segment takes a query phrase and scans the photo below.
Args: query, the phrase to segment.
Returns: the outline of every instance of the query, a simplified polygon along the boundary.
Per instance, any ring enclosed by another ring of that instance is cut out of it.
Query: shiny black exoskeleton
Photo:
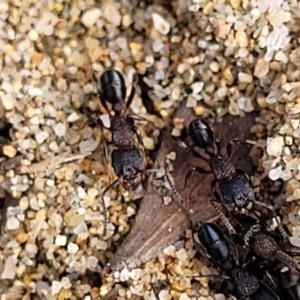
[[[238,258],[238,253],[232,244],[224,235],[220,228],[215,223],[203,223],[197,230],[198,242],[193,234],[194,243],[199,252],[205,255],[212,260],[213,263],[220,267],[224,279],[228,281],[229,292],[238,297],[238,299],[273,300],[281,300],[280,296],[266,283],[261,281],[253,274],[248,271],[246,267],[241,267]]]
[[[203,149],[204,149],[207,154],[212,155],[214,154],[214,143],[215,139],[214,134],[209,125],[204,121],[200,119],[196,119],[190,123],[188,128],[188,132],[194,144]]]
[[[112,155],[112,165],[114,169],[116,175],[121,179],[121,183],[123,187],[127,190],[134,189],[138,188],[137,187],[141,181],[142,173],[144,168],[143,164],[144,160],[137,148],[133,148],[123,149],[117,149],[113,150]]]
[[[197,247],[198,251],[202,252],[204,250],[205,254],[211,258],[215,264],[219,265],[226,269],[231,269],[233,266],[233,255],[232,255],[228,240],[225,239],[220,229],[216,224],[212,223],[204,223],[197,232],[197,235],[199,240],[199,244],[195,244]]]
[[[122,75],[119,71],[111,69],[104,72],[100,79],[100,84],[98,85],[98,89],[100,97],[100,101],[105,109],[108,110],[107,103],[108,102],[112,105],[113,111],[117,114],[121,114],[121,112],[124,107],[124,101],[126,97],[126,88],[125,81]],[[131,104],[129,102],[128,106]]]
[[[247,206],[249,202],[254,201],[254,192],[248,176],[241,170],[235,168],[229,160],[231,156],[234,140],[230,141],[227,146],[227,153],[228,157],[227,160],[223,158],[219,155],[219,141],[216,141],[213,130],[208,123],[201,119],[197,119],[189,123],[188,132],[195,146],[196,146],[205,151],[209,156],[208,162],[211,168],[211,171],[215,177],[211,184],[214,195],[215,201],[241,209]],[[186,180],[191,176],[192,171],[204,172],[204,170],[196,166],[187,173]],[[191,151],[195,156],[205,158],[192,148],[185,145],[186,149]]]

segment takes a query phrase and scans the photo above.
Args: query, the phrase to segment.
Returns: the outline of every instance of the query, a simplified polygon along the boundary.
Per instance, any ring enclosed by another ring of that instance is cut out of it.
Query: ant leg
[[[268,271],[265,271],[266,276],[266,280],[273,289],[276,290],[278,286],[275,282],[273,278]]]
[[[132,120],[135,121],[147,121],[145,122],[150,123],[154,125],[155,125],[152,121],[146,118],[139,115],[137,115],[133,113],[134,114],[129,114],[127,117],[127,118]]]
[[[144,148],[145,148],[143,143],[143,139],[141,134],[135,126],[134,125],[133,130],[135,133],[137,137],[138,141],[142,146]]]
[[[140,170],[141,173],[146,173],[144,174],[149,173],[153,173],[162,172],[165,170],[163,169],[148,169],[144,170]]]
[[[102,194],[101,201],[102,199],[102,203],[104,214],[104,231],[103,233],[105,237],[107,230],[108,219],[107,214],[107,209],[105,205],[104,196],[110,189],[115,187],[120,182],[120,178],[119,178],[116,180],[105,189]]]
[[[190,178],[193,172],[196,171],[201,174],[206,173],[211,173],[211,171],[206,170],[200,167],[194,166],[193,168],[188,171],[185,177],[184,187],[186,188],[187,184],[187,182]]]
[[[216,130],[215,141],[217,148],[217,152],[220,153],[220,149],[221,145],[220,146],[221,138],[220,133],[221,132],[217,131]]]
[[[189,137],[189,133],[187,129],[185,128],[187,127],[183,127],[180,134],[180,137],[175,137],[171,136],[174,138],[178,140],[179,139],[183,141],[184,140],[188,138]]]
[[[276,221],[278,226],[278,229],[284,241],[285,242],[289,240],[288,234],[286,232],[282,226],[281,222],[282,221],[278,220],[278,216],[276,214],[274,207],[265,203],[262,203],[258,201],[252,200],[254,204],[258,206],[263,207],[271,211],[273,216],[273,219],[274,217]]]
[[[276,258],[288,267],[292,269],[299,275],[300,275],[300,265],[291,257],[282,251],[280,250],[275,253]]]
[[[250,241],[254,236],[257,233],[262,229],[260,224],[255,224],[257,225],[254,225],[248,230],[244,236],[244,239],[245,245],[249,246]]]
[[[183,205],[184,200],[183,199],[179,192],[176,189],[173,182],[172,181],[169,174],[167,170],[168,162],[166,159],[165,164],[165,168],[164,166],[165,173],[165,177],[169,185],[170,186],[176,200],[180,207],[183,211],[189,218],[191,217],[189,212],[187,210]]]
[[[227,159],[230,160],[232,156],[232,154],[233,148],[238,144],[236,143],[240,140],[238,138],[234,138],[230,140],[227,145]]]
[[[218,213],[218,214],[224,225],[227,229],[230,235],[236,235],[237,233],[233,226],[232,226],[230,222],[225,215],[219,208],[213,200],[212,199],[211,204]]]
[[[292,248],[288,249],[284,249],[286,253],[287,252],[290,253],[295,256],[299,256],[300,254],[300,249]]]
[[[109,141],[108,143],[106,139],[104,139],[103,144],[103,149],[104,157],[107,163],[109,160],[109,153],[110,155],[108,147]]]
[[[241,265],[240,264],[238,250],[233,240],[228,238],[228,243],[230,248],[230,252],[233,258],[236,265],[237,266]]]
[[[244,256],[243,260],[242,261],[241,267],[244,268],[245,268],[251,263],[255,262],[257,258],[250,252],[252,251],[248,251]]]
[[[185,151],[190,153],[196,157],[202,159],[206,160],[207,162],[207,158],[203,157],[200,153],[196,152],[193,148],[189,146],[184,142],[182,140],[178,139],[178,143],[179,147],[183,149]]]
[[[167,163],[165,166],[165,176],[167,181],[170,186],[173,193],[175,197],[178,202],[183,203],[183,199],[179,193],[176,189],[167,170]]]
[[[209,275],[200,275],[188,276],[185,277],[189,278],[193,278],[197,279],[204,278],[210,278],[216,280],[230,280],[230,277],[226,275],[220,274],[213,274]],[[238,299],[234,298],[232,299],[236,300]]]
[[[127,101],[124,109],[122,115],[125,115],[127,111],[127,110],[130,106],[134,98],[135,93],[138,82],[138,74],[136,73],[135,72],[133,76],[132,87],[131,92]]]
[[[220,209],[217,205],[216,203],[221,204],[222,202],[222,201],[219,194],[216,192],[216,188],[215,188],[217,181],[215,178],[211,183],[211,188],[213,193],[213,197],[214,197],[210,202],[211,204],[215,209],[217,211],[220,218],[227,229],[230,235],[235,235],[237,234],[236,231],[232,225],[225,215]]]

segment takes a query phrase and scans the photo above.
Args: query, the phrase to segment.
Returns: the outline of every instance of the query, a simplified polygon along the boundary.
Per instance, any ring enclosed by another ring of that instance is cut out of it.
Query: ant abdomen
[[[214,154],[214,143],[215,141],[214,134],[210,126],[203,120],[199,119],[194,119],[189,125],[188,131],[191,138],[195,145],[202,149],[204,149],[207,154],[212,155]]]
[[[212,223],[204,223],[200,228],[198,232],[198,237],[201,244],[214,261],[219,264],[229,259],[230,253],[228,242],[225,239],[221,231],[216,224]]]

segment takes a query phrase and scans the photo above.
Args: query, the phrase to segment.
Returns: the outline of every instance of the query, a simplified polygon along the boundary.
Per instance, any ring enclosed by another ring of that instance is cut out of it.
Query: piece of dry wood
[[[32,165],[26,166],[22,166],[20,169],[19,174],[29,173],[33,173],[45,171],[49,171],[57,169],[67,164],[69,164],[73,162],[81,160],[90,155],[91,155],[91,152],[87,152],[85,153],[76,154],[64,153],[60,154],[55,157],[47,159],[37,163],[33,163]]]
[[[160,196],[156,193],[146,194],[142,201],[135,222],[130,232],[109,263],[109,267],[113,272],[127,266],[130,268],[134,268],[153,258],[167,246],[177,241],[190,224],[187,216],[179,209],[179,205],[174,200],[168,205],[164,205]],[[177,159],[174,163],[175,170],[172,174],[177,189],[184,199],[184,205],[188,210],[192,209],[194,212],[192,219],[194,222],[211,220],[217,217],[216,212],[209,202],[212,197],[210,185],[213,178],[213,174],[199,174],[195,172],[191,177],[186,188],[184,190],[184,179],[186,174],[191,167],[195,165],[208,168],[205,162],[192,156],[192,155],[183,151],[171,137],[169,128],[168,132],[164,132],[163,141],[156,160],[156,166],[164,166],[165,157],[171,151],[176,151],[177,155]],[[221,145],[226,145],[231,138],[237,137],[242,141],[250,137],[250,128],[254,125],[256,113],[248,114],[244,118],[229,116],[225,116],[222,123],[215,126],[220,132],[221,140]],[[241,143],[234,148],[233,162],[235,166],[241,168],[247,172],[251,172],[252,166],[251,161],[248,156],[249,146],[244,143]],[[183,105],[176,111],[175,118],[184,118],[186,127],[195,117],[192,111]]]

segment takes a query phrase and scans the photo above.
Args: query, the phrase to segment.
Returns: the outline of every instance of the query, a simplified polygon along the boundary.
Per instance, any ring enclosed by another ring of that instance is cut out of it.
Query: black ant
[[[227,145],[227,158],[225,159],[219,155],[220,151],[220,140],[216,138],[212,129],[207,122],[202,119],[195,119],[188,125],[188,133],[194,144],[193,146],[189,146],[181,140],[180,145],[187,151],[191,152],[195,157],[203,159],[209,163],[211,170],[209,171],[199,167],[195,166],[190,170],[188,172],[185,179],[185,186],[193,171],[196,171],[200,173],[213,173],[215,177],[211,183],[211,186],[213,194],[212,204],[218,211],[222,219],[224,215],[215,204],[228,205],[239,211],[244,211],[245,209],[250,209],[253,204],[271,210],[273,215],[278,223],[278,227],[285,240],[287,236],[276,216],[274,208],[267,204],[259,202],[255,200],[253,187],[249,177],[243,170],[235,168],[230,161],[233,151],[233,147],[238,140],[236,138],[229,141]],[[210,157],[208,159],[193,149],[196,146],[203,150]],[[236,231],[231,227],[230,229],[233,234]]]
[[[104,108],[108,111],[108,103],[111,104],[111,109],[114,114],[111,117],[111,126],[110,130],[112,135],[111,144],[116,147],[111,154],[112,166],[116,175],[118,178],[105,189],[102,194],[102,203],[105,217],[104,224],[104,235],[106,234],[107,220],[107,211],[104,200],[104,195],[112,188],[119,184],[128,191],[135,190],[140,184],[142,180],[142,174],[164,171],[159,169],[146,169],[147,165],[151,164],[151,160],[134,145],[134,137],[136,136],[139,143],[143,146],[142,138],[134,123],[135,120],[145,120],[145,118],[135,115],[128,114],[129,107],[133,100],[138,80],[137,72],[134,74],[131,92],[127,101],[125,101],[126,95],[126,88],[124,79],[119,71],[111,69],[104,72],[101,76],[97,84],[97,88],[100,100]],[[109,161],[109,154],[106,139],[103,144],[105,160]]]
[[[211,184],[215,201],[228,205],[234,206],[240,209],[246,207],[249,203],[254,201],[254,193],[248,175],[243,171],[234,167],[229,160],[232,154],[232,147],[237,139],[231,140],[227,146],[227,159],[222,158],[219,154],[220,148],[220,143],[218,139],[215,139],[213,130],[211,128],[204,120],[197,119],[189,123],[188,132],[194,144],[205,151],[209,156],[208,162],[211,167],[211,171],[207,171],[201,168],[195,166],[186,174],[185,185],[194,170],[200,173],[208,172],[212,172],[215,177]],[[182,142],[181,145],[197,157],[207,159],[193,149]],[[215,143],[217,146],[217,151],[215,151]]]
[[[247,265],[241,266],[239,260],[239,254],[232,241],[226,237],[220,228],[215,223],[200,223],[198,228],[194,228],[192,223],[192,235],[196,249],[203,255],[207,257],[217,266],[221,269],[221,275],[213,275],[210,277],[218,277],[222,280],[225,280],[226,286],[230,294],[235,294],[240,299],[250,300],[253,299],[257,299],[280,300],[281,298],[273,288],[267,283],[258,279],[254,274],[248,270]],[[197,236],[195,237],[195,232]]]
[[[239,228],[237,237],[238,236],[246,246],[250,248],[250,255],[253,251],[253,256],[258,257],[262,259],[267,262],[271,262],[273,264],[280,262],[282,263],[300,275],[300,265],[290,256],[285,252],[290,252],[299,255],[299,249],[282,249],[278,242],[280,237],[277,236],[276,232],[271,231],[267,226],[262,220],[258,220],[250,216],[238,215],[233,218],[234,222],[238,224]]]
[[[238,244],[241,240],[244,248],[244,244],[249,249],[248,256],[255,259],[260,268],[260,269],[265,265],[272,274],[272,281],[275,277],[277,284],[273,283],[279,288],[280,292],[284,299],[296,300],[300,299],[300,266],[287,252],[297,255],[299,255],[299,249],[291,248],[289,247],[284,249],[280,245],[282,241],[282,237],[268,228],[265,222],[256,219],[252,217],[243,215],[238,215],[234,217],[234,222],[238,224],[238,230],[239,234],[234,237],[239,237]]]

